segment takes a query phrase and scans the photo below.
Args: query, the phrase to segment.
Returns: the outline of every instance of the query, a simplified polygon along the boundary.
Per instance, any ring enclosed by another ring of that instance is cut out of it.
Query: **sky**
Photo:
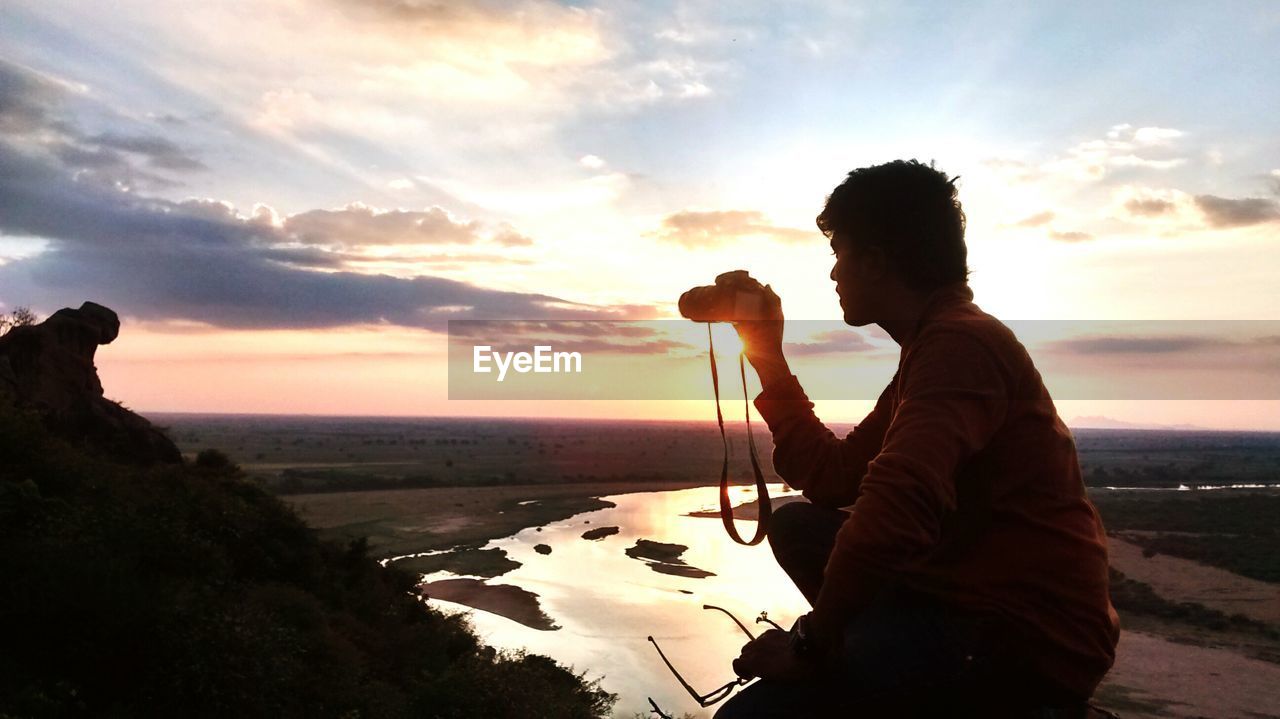
[[[1170,386],[1199,386],[1204,373],[1242,364],[1234,385],[1280,374],[1280,330],[1266,330],[1280,301],[1280,85],[1280,6],[1275,3],[428,2],[424,0],[290,0],[78,3],[12,0],[0,6],[0,311],[28,305],[43,316],[89,299],[114,308],[125,322],[120,338],[96,356],[108,395],[142,411],[705,418],[706,402],[635,398],[589,401],[448,399],[448,320],[674,320],[678,294],[729,269],[745,268],[780,293],[788,319],[838,320],[828,245],[813,223],[826,195],[854,167],[915,157],[959,178],[976,302],[1009,321],[1165,321],[1133,343],[1097,342],[1092,335],[1031,350],[1066,416],[1221,428],[1280,429],[1280,392],[1273,383],[1194,397],[1073,392],[1064,367],[1124,382],[1162,361],[1187,370]],[[1212,354],[1204,335],[1177,322],[1259,320],[1254,336],[1231,338],[1232,362]],[[857,421],[870,402],[836,399],[818,403],[823,419]],[[877,341],[863,330],[835,341],[830,362],[862,362],[845,348]]]

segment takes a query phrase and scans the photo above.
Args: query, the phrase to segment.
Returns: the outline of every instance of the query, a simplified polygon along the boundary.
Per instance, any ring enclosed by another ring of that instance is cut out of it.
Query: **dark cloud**
[[[1168,336],[1125,337],[1113,336],[1084,337],[1052,342],[1046,346],[1052,351],[1084,355],[1130,354],[1169,354],[1222,346],[1225,342],[1220,338],[1193,336],[1172,335]]]
[[[683,211],[675,213],[665,218],[657,235],[661,239],[693,247],[711,246],[748,237],[765,237],[784,242],[795,242],[814,239],[818,236],[816,232],[776,226],[768,222],[762,213],[756,211],[728,210],[724,211]]]
[[[1044,211],[1025,218],[1015,223],[1014,226],[1021,227],[1038,227],[1046,224],[1054,218],[1055,213],[1051,211]]]
[[[286,247],[269,247],[259,250],[259,256],[266,260],[300,268],[307,268],[333,270],[345,268],[348,263],[359,258],[349,253],[325,250],[315,247]]]
[[[1216,228],[1226,228],[1246,226],[1273,221],[1280,218],[1280,205],[1274,200],[1263,198],[1230,199],[1209,195],[1198,195],[1194,199],[1197,206],[1204,214],[1209,224]]]
[[[1060,231],[1050,230],[1049,235],[1052,240],[1071,243],[1088,241],[1094,239],[1092,234],[1078,231]]]
[[[1170,213],[1175,210],[1175,204],[1171,201],[1155,198],[1133,198],[1126,202],[1124,207],[1131,215],[1143,217],[1156,217]]]
[[[148,165],[158,169],[188,172],[208,169],[206,165],[187,154],[184,150],[171,141],[154,135],[146,136],[140,135],[132,136],[109,133],[102,133],[86,139],[93,146],[127,152],[145,159]]]
[[[586,305],[543,294],[497,291],[439,277],[403,278],[343,271],[316,271],[295,266],[334,267],[317,248],[290,248],[291,235],[262,219],[240,217],[228,204],[212,201],[173,202],[80,180],[46,155],[23,151],[0,139],[0,233],[48,238],[50,245],[42,254],[0,266],[0,284],[6,302],[54,308],[92,299],[147,320],[186,319],[232,328],[314,328],[376,322],[443,330],[446,319],[462,317],[589,319],[652,316],[652,307],[609,308]]]
[[[127,134],[115,132],[87,133],[74,123],[61,119],[57,112],[70,93],[68,86],[21,66],[0,59],[0,130],[10,142],[19,143],[32,153],[46,153],[57,159],[64,168],[79,173],[81,180],[116,187],[168,188],[181,184],[155,171],[186,173],[208,169],[204,164],[169,139],[150,134]]]
[[[65,88],[56,82],[23,67],[0,59],[0,132],[11,135],[31,133],[43,129],[63,130],[64,126],[51,116],[50,110],[66,92]]]
[[[786,353],[793,356],[810,356],[870,351],[878,349],[875,345],[871,344],[859,333],[847,330],[831,330],[815,334],[813,342],[785,343]]]

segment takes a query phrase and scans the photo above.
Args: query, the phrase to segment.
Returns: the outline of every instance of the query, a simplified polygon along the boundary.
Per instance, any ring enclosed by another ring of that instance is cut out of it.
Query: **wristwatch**
[[[812,660],[819,658],[820,653],[811,631],[811,615],[807,614],[799,617],[793,626],[790,633],[790,645],[793,652],[799,659]]]

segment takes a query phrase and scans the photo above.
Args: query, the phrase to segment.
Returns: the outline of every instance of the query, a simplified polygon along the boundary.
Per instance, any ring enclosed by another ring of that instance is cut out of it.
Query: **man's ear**
[[[887,255],[882,248],[873,245],[864,249],[858,265],[864,280],[875,281],[882,280],[889,271],[889,263]]]

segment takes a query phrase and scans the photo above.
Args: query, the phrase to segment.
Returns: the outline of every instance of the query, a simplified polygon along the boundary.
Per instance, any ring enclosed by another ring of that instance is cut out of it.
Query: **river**
[[[601,678],[604,689],[619,694],[615,717],[650,716],[649,696],[667,713],[709,717],[715,709],[701,710],[669,672],[646,637],[652,635],[688,681],[700,692],[707,692],[734,678],[730,663],[747,637],[722,613],[701,609],[705,603],[727,608],[757,633],[768,625],[753,623],[762,610],[785,628],[809,606],[777,565],[766,543],[751,548],[731,542],[718,519],[686,516],[689,512],[716,508],[717,488],[705,488],[604,497],[617,505],[490,542],[486,548],[501,548],[522,566],[488,582],[492,584],[513,584],[538,594],[543,609],[561,628],[543,632],[490,613],[432,599],[432,604],[468,611],[478,633],[493,646],[545,654],[593,679]],[[624,553],[640,539],[688,546],[680,559],[692,566],[715,574],[705,578],[680,577],[654,571],[649,564]],[[617,525],[619,533],[597,540],[582,539],[585,530]],[[755,488],[732,488],[734,504],[755,500]],[[749,537],[755,530],[755,521],[739,520],[739,533]],[[769,486],[772,497],[791,495],[779,484]],[[427,576],[428,581],[457,576],[443,572]],[[551,547],[551,554],[541,554],[533,548],[540,543]]]

